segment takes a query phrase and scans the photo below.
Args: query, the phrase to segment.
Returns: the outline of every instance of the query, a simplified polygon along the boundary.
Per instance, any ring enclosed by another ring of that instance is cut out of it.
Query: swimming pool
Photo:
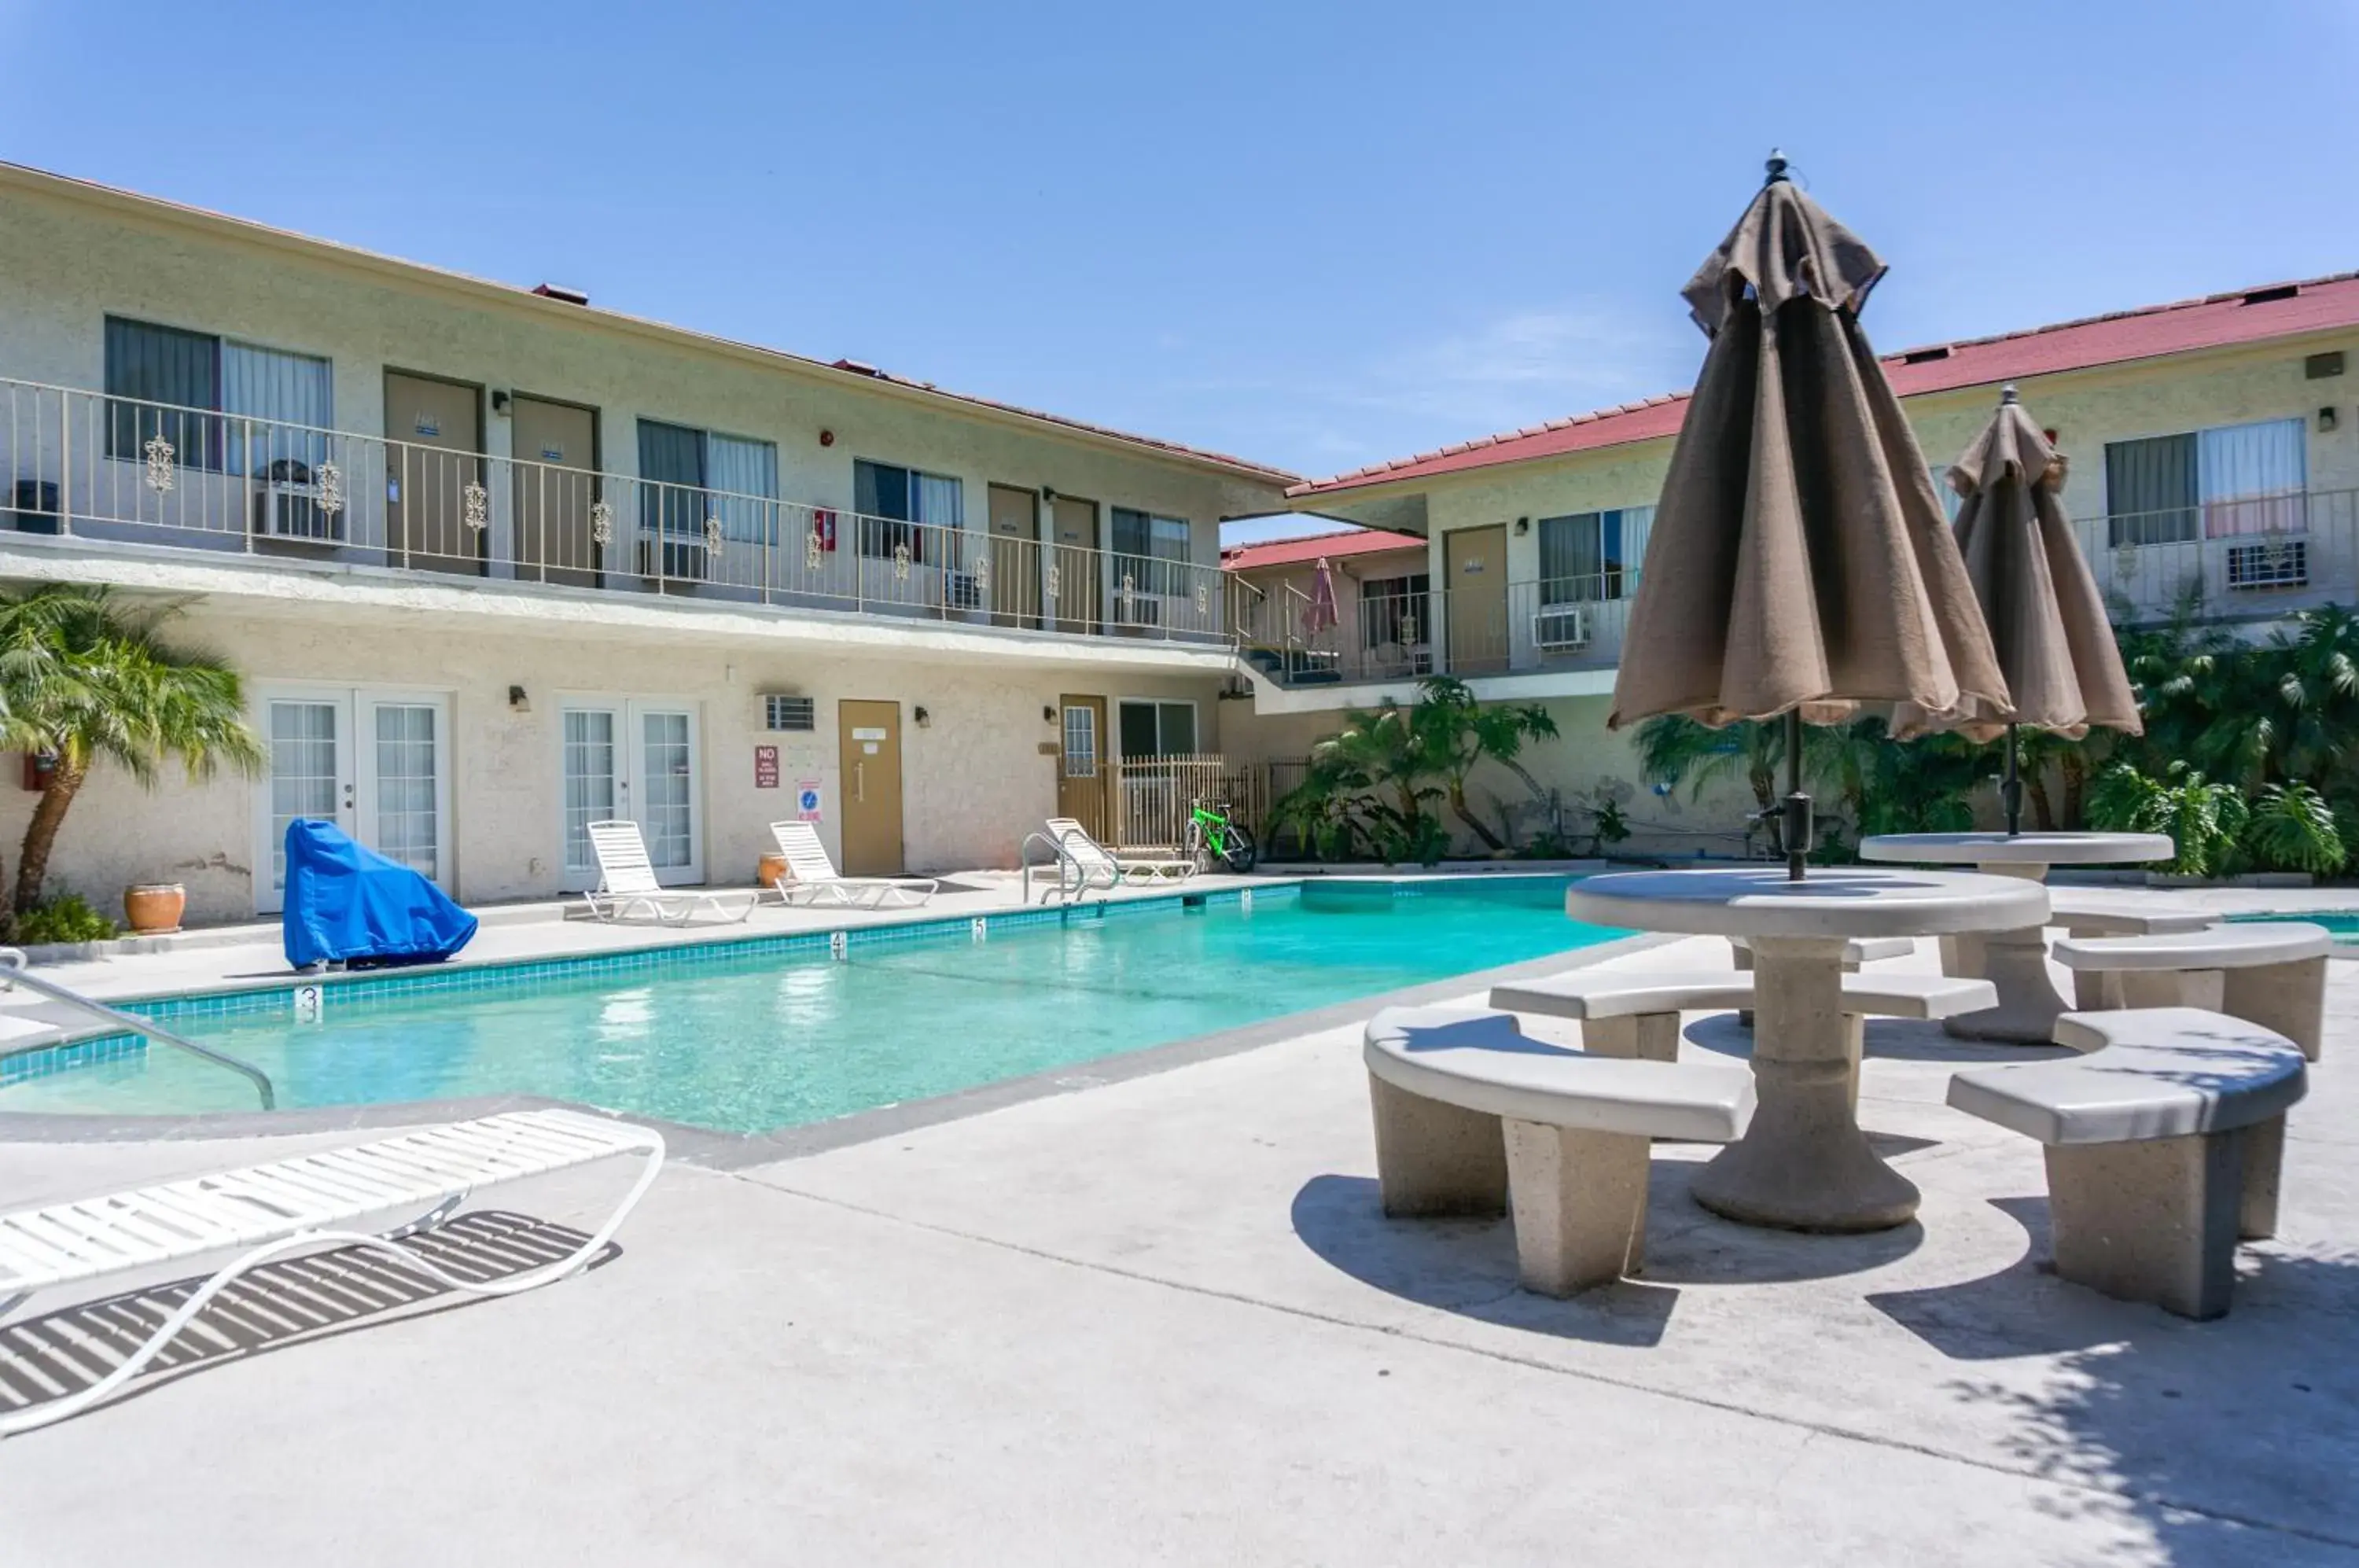
[[[2359,945],[2359,911],[2330,911],[2256,914],[2231,914],[2224,917],[2229,921],[2238,923],[2252,921],[2264,923],[2292,921],[2316,924],[2327,930],[2333,942],[2338,946]]]
[[[1565,916],[1562,876],[1388,881],[1321,881],[1237,892],[992,916],[980,941],[966,919],[853,931],[837,958],[825,932],[711,943],[589,960],[450,968],[355,978],[327,985],[321,1022],[296,1022],[291,990],[132,1004],[179,1033],[251,1061],[273,1077],[283,1109],[526,1092],[724,1131],[749,1132],[808,1123],[1090,1061],[1625,936]],[[145,1114],[253,1109],[252,1092],[240,1078],[174,1051],[124,1040],[0,1059],[0,1110]]]

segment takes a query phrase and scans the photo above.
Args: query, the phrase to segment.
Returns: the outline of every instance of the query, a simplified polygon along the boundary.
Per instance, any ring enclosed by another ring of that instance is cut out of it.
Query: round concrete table
[[[1805,881],[1789,881],[1782,866],[1605,875],[1577,881],[1567,892],[1567,913],[1586,921],[1640,930],[1745,937],[1755,954],[1755,1116],[1744,1138],[1723,1149],[1695,1179],[1693,1192],[1705,1208],[1739,1222],[1809,1231],[1853,1232],[1888,1228],[1908,1222],[1918,1207],[1919,1191],[1872,1151],[1856,1120],[1842,1006],[1842,959],[1847,940],[1875,935],[1937,935],[2012,930],[2044,921],[2049,910],[2045,887],[2021,877],[1868,867],[1813,869]]]
[[[1973,866],[1984,873],[2043,882],[2053,865],[2133,864],[2174,858],[2177,847],[2168,835],[2136,833],[1959,833],[1875,835],[1863,840],[1858,849],[1863,860]],[[2071,1009],[2049,976],[2044,927],[2033,926],[1977,936],[1960,935],[1942,942],[1945,973],[1992,980],[1999,997],[1996,1007],[1947,1019],[1944,1028],[1962,1038],[2032,1044],[2049,1043],[2058,1015]]]

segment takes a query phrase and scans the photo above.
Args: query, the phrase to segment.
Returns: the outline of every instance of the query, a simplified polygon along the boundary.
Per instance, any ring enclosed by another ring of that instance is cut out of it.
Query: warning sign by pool
[[[797,820],[810,822],[821,822],[822,814],[822,801],[821,783],[815,779],[799,780],[797,787]]]
[[[755,747],[755,788],[766,789],[777,789],[779,785],[779,754],[777,746],[762,745]]]

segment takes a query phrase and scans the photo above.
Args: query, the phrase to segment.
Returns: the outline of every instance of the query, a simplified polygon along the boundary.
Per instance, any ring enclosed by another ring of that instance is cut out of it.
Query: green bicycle
[[[1209,802],[1201,799],[1192,801],[1185,850],[1201,870],[1220,869],[1240,875],[1251,872],[1257,860],[1257,848],[1248,829],[1230,817],[1226,802]]]

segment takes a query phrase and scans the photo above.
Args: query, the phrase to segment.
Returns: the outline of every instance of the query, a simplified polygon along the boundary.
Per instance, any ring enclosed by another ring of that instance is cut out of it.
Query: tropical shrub
[[[2244,795],[2231,785],[2211,781],[2183,762],[2173,761],[2157,779],[2125,762],[2115,764],[2098,776],[2090,791],[2088,809],[2093,824],[2106,830],[2166,833],[2177,848],[2169,870],[2182,876],[2205,877],[2219,875],[2245,831],[2250,813]]]
[[[2264,869],[2303,872],[2317,876],[2328,876],[2343,868],[2347,857],[2344,839],[2334,812],[2323,798],[2308,784],[2267,785],[2253,805],[2241,844],[2245,853]]]
[[[85,942],[109,940],[118,935],[118,923],[97,909],[80,895],[61,888],[41,898],[32,909],[17,914],[15,933],[16,941],[29,944]]]

